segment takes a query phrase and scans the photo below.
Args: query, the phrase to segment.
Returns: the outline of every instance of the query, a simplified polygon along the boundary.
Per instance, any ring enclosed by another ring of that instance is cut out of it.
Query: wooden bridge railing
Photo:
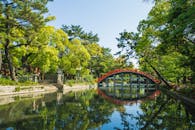
[[[103,80],[110,76],[121,73],[132,73],[136,74],[141,75],[153,81],[154,83],[159,84],[160,82],[160,80],[156,79],[150,75],[137,69],[117,69],[110,71],[107,73],[98,78],[98,83],[99,83]]]

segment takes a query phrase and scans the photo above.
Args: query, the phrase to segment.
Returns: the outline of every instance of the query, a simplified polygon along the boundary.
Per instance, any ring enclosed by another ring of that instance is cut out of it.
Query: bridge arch
[[[115,99],[122,99],[127,100],[131,99],[135,100],[151,95],[151,93],[152,93],[157,90],[157,85],[161,82],[150,75],[136,69],[132,70],[128,69],[117,69],[112,71],[111,71],[101,76],[98,80],[98,89],[102,91],[106,95]]]
[[[130,73],[142,76],[148,78],[146,79],[150,79],[153,83],[159,84],[161,82],[157,79],[156,79],[150,75],[146,73],[136,69],[116,69],[111,71],[110,71],[107,73],[98,78],[98,83],[102,82],[102,81],[111,76],[116,75],[122,73]]]

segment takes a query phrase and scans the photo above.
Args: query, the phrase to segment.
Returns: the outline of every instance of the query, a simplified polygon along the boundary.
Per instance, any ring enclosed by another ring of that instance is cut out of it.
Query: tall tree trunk
[[[6,40],[5,53],[5,58],[8,64],[8,66],[10,74],[10,78],[15,81],[16,81],[15,70],[15,68],[13,66],[9,53],[9,48],[8,47],[9,43],[9,39]]]
[[[145,60],[155,72],[160,79],[171,89],[172,88],[170,84],[166,81],[160,73],[161,72],[158,72],[156,68],[146,59]]]
[[[10,38],[9,40],[10,32],[10,23],[8,21],[10,20],[9,15],[9,7],[8,9],[9,4],[4,5],[6,6],[6,14],[5,12],[7,22],[6,23],[5,25],[7,38],[6,38],[4,47],[5,51],[5,58],[8,64],[8,67],[10,72],[10,76],[12,80],[16,81],[15,72],[15,68],[13,66],[10,55],[9,54],[9,50]]]

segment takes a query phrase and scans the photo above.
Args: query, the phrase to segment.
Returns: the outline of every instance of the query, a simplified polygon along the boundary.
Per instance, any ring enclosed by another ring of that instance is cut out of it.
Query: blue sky
[[[81,25],[82,28],[87,31],[91,31],[98,34],[100,40],[99,44],[102,46],[107,47],[111,49],[113,54],[118,51],[116,38],[120,32],[122,32],[125,28],[127,31],[131,31],[135,32],[139,21],[146,18],[148,13],[151,9],[154,3],[150,2],[143,2],[143,0],[53,0],[55,1],[49,3],[48,6],[50,16],[51,15],[56,16],[56,20],[49,23],[49,25],[52,25],[59,29],[62,25],[62,24],[69,25],[73,24],[74,25]]]

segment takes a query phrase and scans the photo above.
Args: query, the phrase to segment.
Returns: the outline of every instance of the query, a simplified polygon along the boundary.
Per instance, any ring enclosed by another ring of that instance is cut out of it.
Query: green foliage
[[[194,62],[195,56],[194,58],[195,47],[194,45],[195,41],[194,37],[194,32],[195,28],[194,27],[195,23],[193,19],[194,19],[195,10],[194,6],[194,2],[187,0],[186,1],[180,0],[174,0],[170,1],[164,0],[159,1],[155,1],[155,5],[149,13],[147,19],[139,22],[138,29],[138,33],[129,32],[125,31],[121,33],[119,38],[117,38],[118,42],[118,47],[126,51],[122,52],[118,52],[128,57],[136,56],[139,60],[140,68],[151,73],[152,71],[147,63],[145,63],[146,61],[155,66],[156,69],[160,71],[163,76],[168,80],[172,82],[179,83],[187,83],[187,78],[191,80],[191,84],[195,78],[195,67]]]
[[[6,86],[7,85],[12,85],[21,86],[25,86],[36,85],[37,83],[31,81],[27,81],[19,82],[13,81],[9,79],[5,78],[0,78],[0,85]]]
[[[100,75],[108,72],[115,69],[122,68],[131,68],[133,67],[130,61],[129,63],[124,59],[122,58],[124,57],[120,57],[115,59],[111,53],[111,50],[107,48],[103,48],[100,50],[102,50],[100,54],[102,55],[99,55],[92,57],[90,63],[89,68],[91,68],[91,71],[95,77],[99,77]]]
[[[96,83],[92,75],[84,75],[83,78],[84,82],[88,83],[89,84],[95,84]]]
[[[83,44],[86,44],[95,42],[95,43],[99,41],[98,35],[97,34],[93,34],[93,32],[88,32],[90,33],[85,32],[81,26],[79,25],[73,25],[69,26],[65,25],[62,25],[62,30],[68,34],[70,40],[75,39],[75,38],[80,39]]]
[[[20,86],[19,86],[15,88],[15,92],[19,92],[21,90]]]
[[[77,80],[72,79],[74,80],[66,80],[65,84],[71,87],[75,85],[92,85],[96,84],[95,80],[92,75],[83,75],[82,78],[83,79]]]
[[[45,26],[46,22],[47,22],[54,19],[55,18],[50,16],[48,17],[44,17],[45,13],[49,12],[46,6],[47,2],[49,1],[30,1],[10,0],[6,0],[4,1],[0,1],[0,21],[1,21],[0,25],[1,43],[1,47],[5,53],[4,54],[5,60],[8,65],[8,68],[10,72],[10,77],[12,80],[16,80],[15,73],[14,69],[19,67],[24,63],[20,61],[22,58],[27,55],[27,50],[37,42],[37,33],[39,29]]]
[[[58,51],[54,48],[49,46],[45,46],[47,47],[44,47],[36,53],[38,53],[38,54],[36,58],[35,58],[31,64],[32,65],[36,67],[39,67],[40,68],[42,73],[45,73],[49,71],[49,70],[53,70],[56,71],[58,66],[58,55],[57,57]]]
[[[13,81],[9,79],[4,78],[0,78],[0,84],[3,85],[16,85],[18,83],[15,81]]]
[[[7,69],[9,70],[10,78],[16,81],[23,82],[27,80],[28,74],[32,74],[36,73],[38,75],[40,74],[44,80],[44,73],[56,73],[57,70],[60,69],[64,72],[64,77],[67,79],[85,79],[85,78],[91,82],[91,78],[87,78],[84,76],[92,75],[96,77],[103,73],[120,66],[111,54],[109,49],[104,48],[100,46],[97,42],[99,41],[98,35],[92,32],[88,32],[84,31],[80,25],[70,25],[72,26],[63,25],[61,29],[57,29],[51,26],[47,26],[46,23],[56,18],[52,16],[45,17],[45,15],[48,11],[46,4],[50,1],[30,1],[10,0],[0,1],[0,43],[0,50],[5,53],[0,53],[0,64],[3,60],[6,76],[7,74]],[[20,74],[20,70],[24,71],[24,74]],[[16,78],[21,77],[18,79]]]
[[[68,80],[67,82],[66,80],[66,84],[71,87],[77,82],[74,80]]]
[[[62,57],[60,61],[60,67],[65,73],[70,75],[74,75],[74,76],[79,73],[81,77],[86,71],[87,73],[87,68],[88,62],[90,59],[90,55],[83,45],[82,45],[78,39],[75,39],[70,42],[69,43],[66,48],[66,51],[62,53]]]

